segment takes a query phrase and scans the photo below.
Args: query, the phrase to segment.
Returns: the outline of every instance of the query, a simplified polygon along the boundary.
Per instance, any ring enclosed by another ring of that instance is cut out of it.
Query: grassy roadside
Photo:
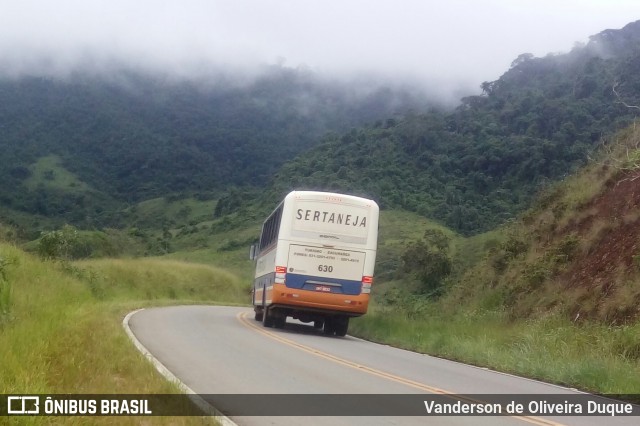
[[[375,306],[365,316],[352,320],[349,332],[358,337],[406,349],[561,385],[595,393],[637,395],[640,390],[640,324],[621,326],[608,326],[592,322],[574,323],[559,315],[530,319],[514,320],[503,312],[484,310],[449,313],[436,303],[420,301],[412,308],[408,304],[403,309]]]
[[[184,303],[238,302],[243,300],[243,288],[234,276],[211,267],[164,260],[97,260],[67,264],[41,261],[9,244],[0,243],[2,290],[0,312],[0,393],[99,393],[136,394],[179,393],[178,389],[161,377],[142,355],[135,350],[122,329],[121,321],[126,313],[143,306]],[[155,417],[144,419],[144,424],[210,424],[209,419],[184,417],[178,418]],[[111,424],[114,419],[106,417],[69,418],[58,417],[55,423],[76,424]],[[11,424],[40,423],[41,418],[10,418]],[[140,424],[140,418],[120,417],[118,424]]]

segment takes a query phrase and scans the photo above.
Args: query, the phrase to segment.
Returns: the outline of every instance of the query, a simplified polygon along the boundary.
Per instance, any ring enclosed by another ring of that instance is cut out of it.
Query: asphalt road
[[[243,394],[264,395],[265,400],[280,416],[230,416],[238,425],[293,424],[362,425],[392,424],[397,425],[429,424],[448,425],[603,425],[637,425],[640,417],[582,416],[549,416],[542,414],[527,416],[418,416],[381,415],[364,417],[346,416],[315,416],[295,417],[286,414],[309,403],[316,407],[333,407],[342,394],[371,394],[371,398],[355,396],[345,401],[363,412],[378,410],[385,414],[387,396],[390,409],[401,409],[404,402],[409,410],[425,409],[422,396],[444,398],[445,404],[491,402],[492,394],[503,394],[504,401],[516,400],[521,395],[537,394],[534,400],[554,402],[553,398],[572,398],[580,394],[569,389],[369,342],[349,336],[342,338],[326,336],[307,325],[288,321],[284,329],[268,329],[253,320],[253,312],[246,308],[211,306],[180,306],[141,310],[129,319],[129,328],[150,353],[187,386],[198,394]],[[303,395],[300,399],[269,399],[268,394],[288,394]],[[456,399],[455,395],[474,395]],[[609,399],[594,402],[611,403]],[[256,400],[247,400],[247,404],[254,404]],[[418,394],[404,397],[393,395]],[[416,406],[414,397],[420,400]]]

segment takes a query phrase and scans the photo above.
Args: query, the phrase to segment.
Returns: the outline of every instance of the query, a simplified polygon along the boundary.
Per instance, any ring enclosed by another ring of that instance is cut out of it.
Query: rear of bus
[[[349,195],[307,191],[294,191],[284,199],[275,257],[275,282],[268,298],[267,318],[262,318],[266,325],[283,326],[287,316],[306,322],[313,322],[315,327],[324,329],[325,333],[343,336],[347,331],[349,318],[362,315],[367,312],[376,256],[379,208],[374,201]]]

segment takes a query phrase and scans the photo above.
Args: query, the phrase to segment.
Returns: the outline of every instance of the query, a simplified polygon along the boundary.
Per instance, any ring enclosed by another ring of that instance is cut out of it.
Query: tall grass
[[[11,305],[11,286],[7,278],[7,268],[12,262],[8,260],[3,257],[0,257],[0,327],[2,327],[3,323],[9,320],[10,311]]]
[[[431,303],[418,316],[408,314],[398,309],[378,308],[372,310],[365,316],[354,320],[350,328],[351,333],[366,339],[497,370],[577,388],[587,391],[608,394],[637,394],[640,389],[640,324],[621,327],[610,327],[593,323],[575,324],[557,315],[532,320],[512,321],[502,311],[469,311],[456,315],[442,315],[436,303]]]
[[[245,303],[248,299],[248,284],[240,280],[236,275],[218,268],[201,264],[189,263],[175,260],[147,258],[143,259],[100,259],[75,262],[68,267],[70,272],[84,281],[95,298],[101,300],[133,301],[138,300],[150,301],[161,300],[190,302]]]
[[[122,330],[121,322],[124,315],[131,310],[152,304],[187,303],[242,302],[244,297],[243,290],[233,275],[211,267],[150,259],[140,260],[98,260],[73,263],[43,262],[10,245],[0,243],[0,258],[13,260],[3,267],[4,277],[12,289],[8,303],[10,316],[0,327],[0,394],[49,393],[98,393],[145,394],[178,393],[178,389],[159,375],[143,356],[136,351]],[[200,424],[211,422],[198,418],[153,417],[144,419],[144,424]],[[56,417],[56,423],[83,424],[110,424],[114,419],[109,417],[73,418]],[[118,417],[118,424],[138,424],[141,419]],[[14,424],[31,424],[36,420],[25,418],[10,418]]]

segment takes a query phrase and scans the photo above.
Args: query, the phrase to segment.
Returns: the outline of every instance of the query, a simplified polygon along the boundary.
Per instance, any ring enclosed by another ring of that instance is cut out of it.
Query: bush
[[[8,319],[10,314],[11,294],[11,285],[7,277],[7,267],[16,261],[11,261],[1,256],[0,257],[0,327]]]
[[[507,268],[509,263],[514,259],[525,253],[528,249],[527,243],[514,236],[510,236],[505,242],[501,244],[492,257],[491,264],[497,274],[503,273]]]
[[[440,293],[444,284],[444,280],[452,273],[452,261],[449,255],[449,237],[439,230],[430,229],[425,232],[423,239],[410,244],[402,256],[403,266],[404,271],[414,273],[419,280],[421,284],[422,291],[431,295],[436,295]]]
[[[78,232],[76,228],[66,224],[61,230],[56,230],[48,232],[43,232],[39,241],[37,249],[39,255],[44,259],[50,259],[67,260],[71,259],[71,255],[72,247],[78,239]]]
[[[105,233],[97,231],[78,231],[74,226],[66,225],[61,229],[42,233],[37,245],[37,251],[41,258],[45,259],[62,260],[69,260],[96,257],[114,256],[118,254],[118,250],[114,245],[109,237]]]

